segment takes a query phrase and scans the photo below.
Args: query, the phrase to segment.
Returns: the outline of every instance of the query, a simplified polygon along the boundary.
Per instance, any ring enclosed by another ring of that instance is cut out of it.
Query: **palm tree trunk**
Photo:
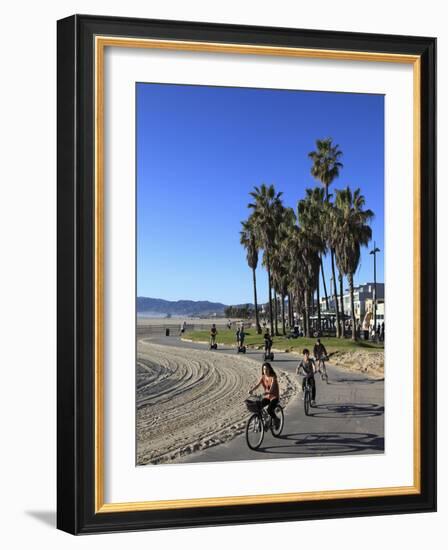
[[[296,298],[296,302],[295,307],[296,307],[297,319],[300,325],[300,314],[301,310],[300,295],[300,291],[297,291],[295,298]]]
[[[304,297],[305,299],[305,321],[306,331],[305,333],[306,337],[310,338],[311,336],[310,326],[309,311],[309,299],[310,297],[308,291],[305,291]]]
[[[266,260],[268,276],[268,282],[269,304],[269,311],[270,323],[270,327],[271,335],[273,332],[273,319],[272,298],[272,288],[271,279],[270,264],[269,255],[270,254],[266,253]]]
[[[350,295],[351,307],[352,329],[352,335],[351,337],[353,341],[357,340],[356,327],[355,315],[354,306],[354,293],[353,278],[353,274],[349,273],[347,276],[349,285]]]
[[[282,331],[283,335],[286,335],[285,313],[285,294],[283,293],[281,294],[282,310]]]
[[[253,278],[254,298],[255,315],[256,325],[256,330],[259,335],[261,332],[261,328],[259,320],[258,304],[257,299],[256,277],[256,270],[252,268],[253,274]]]
[[[293,325],[293,305],[292,300],[293,302],[292,294],[290,291],[288,294],[288,312],[289,324],[289,328],[291,329]]]
[[[323,265],[322,257],[320,254],[320,263],[322,278],[323,283],[324,293],[326,304],[326,310],[329,311],[329,305],[325,277]]]
[[[339,310],[337,290],[336,285],[335,267],[334,256],[334,252],[332,248],[331,250],[331,263],[333,279],[334,298],[335,302],[336,324],[336,337],[340,338],[340,323]]]
[[[339,282],[340,288],[341,308],[341,337],[345,339],[345,324],[344,305],[343,284],[343,276],[340,270],[339,271]]]
[[[277,292],[274,287],[274,319],[275,331],[275,335],[278,336],[278,307],[277,296]]]
[[[334,255],[334,251],[331,247],[330,251],[331,255],[331,264],[333,280],[334,295],[335,301],[336,324],[336,337],[340,337],[339,310],[338,304],[338,300],[336,287],[335,268]],[[326,201],[329,202],[328,185],[325,185],[325,189]]]
[[[320,298],[319,279],[319,275],[318,277],[318,282],[316,291],[317,307],[318,326],[318,330],[320,333],[321,329],[321,311]]]

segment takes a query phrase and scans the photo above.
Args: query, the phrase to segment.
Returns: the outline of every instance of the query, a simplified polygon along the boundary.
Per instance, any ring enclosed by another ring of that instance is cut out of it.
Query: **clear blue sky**
[[[381,252],[377,257],[377,281],[383,281],[384,233],[384,98],[380,95],[351,94],[138,83],[136,116],[137,130],[137,295],[171,300],[184,299],[217,301],[229,304],[253,302],[252,276],[239,241],[240,222],[248,217],[249,192],[257,185],[273,183],[278,191],[282,190],[285,204],[296,209],[297,201],[304,196],[305,188],[320,185],[310,174],[311,162],[307,154],[315,148],[315,139],[330,137],[342,148],[344,169],[329,191],[349,185],[353,189],[359,186],[366,198],[366,206],[374,211],[373,236]],[[355,284],[373,280],[373,258],[364,248]],[[257,271],[259,302],[267,301],[267,276],[260,266]],[[328,289],[330,282],[329,256],[324,262]]]

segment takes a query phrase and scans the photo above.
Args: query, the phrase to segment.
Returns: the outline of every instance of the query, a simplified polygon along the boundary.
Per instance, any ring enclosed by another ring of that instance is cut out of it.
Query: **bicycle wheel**
[[[277,405],[275,409],[275,415],[279,418],[280,422],[277,428],[274,427],[274,423],[272,421],[271,426],[271,431],[273,436],[278,438],[281,434],[283,430],[284,424],[284,414],[283,409],[281,405]]]
[[[305,415],[309,416],[309,411],[311,403],[311,393],[310,389],[307,388],[305,391],[304,404],[304,409]]]
[[[249,419],[246,425],[246,442],[250,449],[255,450],[259,448],[262,443],[264,436],[264,427],[262,419],[260,415],[255,413]]]

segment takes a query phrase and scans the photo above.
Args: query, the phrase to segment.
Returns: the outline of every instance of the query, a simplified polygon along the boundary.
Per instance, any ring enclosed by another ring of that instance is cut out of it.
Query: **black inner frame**
[[[436,90],[436,42],[434,38],[261,27],[77,15],[58,21],[58,111],[58,165],[57,169],[58,187],[58,280],[57,303],[58,325],[57,427],[58,445],[57,468],[57,527],[72,534],[296,520],[436,511],[436,167]],[[148,511],[95,513],[94,508],[94,265],[94,35],[215,42],[417,55],[421,57],[421,315],[420,324],[422,357],[421,378],[421,494],[296,502],[237,505]]]

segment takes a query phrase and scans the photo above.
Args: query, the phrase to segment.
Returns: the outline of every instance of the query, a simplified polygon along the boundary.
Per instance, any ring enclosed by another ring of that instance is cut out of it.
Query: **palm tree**
[[[343,273],[341,269],[338,264],[339,278],[340,294],[341,316],[341,337],[345,339],[345,321],[344,302],[343,281]]]
[[[372,236],[372,231],[368,223],[375,215],[370,209],[364,210],[365,199],[358,187],[353,194],[349,187],[336,192],[335,208],[334,215],[337,219],[338,235],[335,250],[340,268],[347,277],[350,293],[352,325],[352,339],[357,340],[355,315],[354,308],[354,290],[353,277],[359,264],[361,250],[361,246],[367,246]]]
[[[246,257],[248,265],[252,270],[253,279],[254,299],[256,326],[257,333],[261,334],[261,327],[259,321],[259,317],[257,297],[256,276],[256,270],[258,263],[258,247],[257,245],[255,231],[250,218],[246,221],[241,222],[242,226],[242,229],[240,233],[240,242],[246,250]]]
[[[272,274],[274,291],[280,293],[281,309],[282,331],[283,335],[286,334],[285,311],[285,299],[289,292],[290,283],[289,270],[289,250],[285,245],[290,231],[295,222],[295,218],[294,211],[290,208],[280,207],[278,219],[279,223],[277,227],[275,249],[272,258]],[[291,309],[290,307],[289,317],[291,319]]]
[[[306,189],[306,197],[298,202],[298,219],[300,224],[308,236],[314,250],[318,252],[320,269],[322,262],[322,254],[326,254],[327,244],[327,237],[325,233],[326,225],[322,222],[326,220],[323,214],[326,210],[325,205],[324,189],[317,187],[313,189]],[[316,295],[317,301],[318,329],[321,330],[320,284],[319,283],[319,269],[317,275]],[[327,300],[327,308],[328,306],[328,298]]]
[[[313,177],[321,182],[325,190],[325,197],[328,204],[329,201],[329,187],[335,179],[339,176],[340,170],[343,166],[339,159],[343,154],[338,145],[334,145],[332,138],[327,138],[322,140],[316,140],[316,151],[312,151],[308,155],[313,162],[311,173]],[[334,250],[331,246],[330,250],[331,256],[331,265],[334,284],[335,298],[336,328],[336,336],[340,337],[340,325],[338,299],[337,295],[334,256]]]
[[[329,196],[329,187],[335,179],[339,176],[340,170],[343,166],[339,159],[343,154],[338,145],[333,145],[332,137],[321,140],[316,140],[316,151],[313,151],[308,154],[309,158],[313,161],[313,165],[311,169],[311,173],[314,178],[320,181],[323,186],[324,186],[326,199],[328,202]]]
[[[252,209],[251,218],[256,235],[257,241],[263,250],[263,261],[266,266],[268,277],[268,288],[269,294],[268,301],[269,305],[270,327],[272,332],[274,327],[273,321],[272,296],[271,257],[275,248],[275,239],[279,213],[282,207],[281,197],[282,193],[277,193],[273,185],[268,185],[263,184],[259,187],[255,187],[250,194],[255,201],[248,204],[248,208]]]
[[[340,223],[340,218],[337,214],[337,207],[331,203],[327,203],[327,214],[326,218],[327,236],[327,241],[329,248],[335,250],[335,249],[338,242],[341,229],[338,224]],[[345,339],[345,324],[344,303],[343,280],[343,270],[339,264],[339,259],[336,253],[335,255],[335,259],[338,270],[339,289],[340,301],[340,329],[341,331],[340,336]]]
[[[319,266],[318,241],[313,240],[313,235],[307,232],[305,228],[296,224],[292,224],[286,233],[283,244],[289,255],[288,270],[289,284],[293,291],[298,303],[298,309],[302,314],[305,335],[311,338],[310,309],[311,297],[316,289],[318,280]]]

